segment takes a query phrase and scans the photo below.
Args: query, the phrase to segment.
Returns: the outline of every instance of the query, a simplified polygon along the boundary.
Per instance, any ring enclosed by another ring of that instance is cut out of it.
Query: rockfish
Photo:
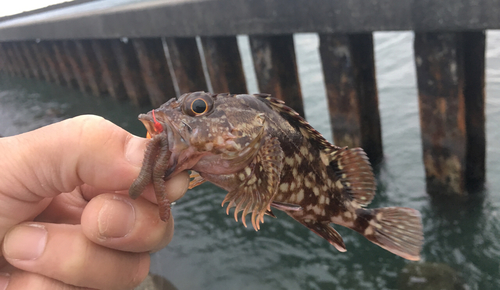
[[[182,171],[191,170],[191,188],[208,181],[228,191],[221,205],[227,204],[227,211],[235,206],[234,214],[236,221],[241,211],[241,220],[246,225],[245,216],[251,213],[251,223],[257,231],[266,214],[273,217],[272,208],[283,211],[300,223],[332,244],[338,251],[345,252],[346,248],[341,235],[330,225],[334,223],[352,229],[383,248],[406,259],[419,261],[423,238],[421,216],[417,210],[403,207],[391,207],[371,209],[364,208],[372,201],[376,188],[376,182],[367,156],[361,148],[342,148],[331,144],[294,111],[281,101],[266,94],[247,95],[213,94],[195,91],[170,100],[155,110],[138,116],[146,127],[151,140],[147,147],[142,168],[139,176],[130,188],[130,197],[137,198],[148,184],[153,183],[162,220],[168,220],[170,213],[170,202],[165,196],[164,181]]]

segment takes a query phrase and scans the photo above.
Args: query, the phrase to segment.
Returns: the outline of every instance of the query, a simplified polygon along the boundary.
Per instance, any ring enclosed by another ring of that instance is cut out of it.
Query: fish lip
[[[159,122],[152,117],[152,111],[145,114],[140,114],[138,118],[143,124],[146,128],[149,134],[150,138],[152,138],[163,133],[167,139],[168,149],[171,153],[168,159],[168,166],[166,170],[164,178],[165,180],[171,177],[177,170],[179,166],[183,166],[179,163],[179,158],[182,154],[182,152],[189,148],[190,144],[189,139],[184,136],[179,128],[173,124],[173,122],[164,114],[162,119],[160,123],[163,127],[163,131],[158,133],[155,128],[155,122]]]
[[[139,121],[141,121],[150,135],[152,137],[156,135],[157,133],[155,132],[154,125],[154,121],[151,115],[147,114],[140,114],[138,117]]]

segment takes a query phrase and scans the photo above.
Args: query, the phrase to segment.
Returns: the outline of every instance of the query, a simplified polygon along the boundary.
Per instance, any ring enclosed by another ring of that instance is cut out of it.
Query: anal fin
[[[326,240],[336,248],[339,252],[345,252],[346,248],[343,240],[340,234],[332,227],[326,223],[322,223],[315,221],[311,222],[298,221],[315,233]]]

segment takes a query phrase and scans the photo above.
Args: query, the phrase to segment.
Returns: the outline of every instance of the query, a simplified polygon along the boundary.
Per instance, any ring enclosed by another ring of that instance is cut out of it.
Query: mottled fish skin
[[[238,221],[238,213],[242,212],[241,219],[246,226],[245,216],[250,213],[252,226],[258,230],[265,214],[272,215],[271,207],[281,210],[320,236],[326,239],[340,251],[346,250],[342,237],[330,226],[332,222],[357,231],[376,244],[406,259],[418,260],[423,241],[420,213],[414,209],[398,207],[371,209],[362,208],[370,203],[375,194],[376,182],[366,155],[361,148],[341,148],[331,144],[294,111],[282,102],[265,94],[249,95],[210,94],[201,92],[182,95],[178,100],[171,100],[156,110],[140,117],[153,139],[151,147],[147,152],[141,174],[131,188],[130,195],[136,198],[148,183],[162,182],[180,171],[191,169],[194,173],[190,188],[209,181],[229,191],[222,204],[228,203],[227,213],[231,207],[235,207],[234,216]],[[209,105],[209,111],[191,116],[193,104],[201,104],[199,98]],[[166,216],[169,206],[163,192],[157,192],[158,203],[167,209],[161,210]],[[155,179],[153,172],[160,172],[164,169],[164,175]],[[155,123],[161,124],[161,131],[157,130]],[[154,146],[167,146],[162,151]],[[162,156],[158,161],[154,156]],[[167,152],[163,155],[155,152]]]

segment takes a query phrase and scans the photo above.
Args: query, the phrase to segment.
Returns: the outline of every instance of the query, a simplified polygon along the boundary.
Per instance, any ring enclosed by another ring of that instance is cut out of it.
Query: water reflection
[[[474,194],[462,200],[457,200],[445,196],[433,199],[422,211],[425,229],[426,242],[424,246],[424,256],[427,261],[446,263],[458,271],[467,285],[472,289],[496,289],[500,283],[500,247],[498,242],[500,238],[500,220],[498,214],[498,208],[491,207],[488,192]]]

